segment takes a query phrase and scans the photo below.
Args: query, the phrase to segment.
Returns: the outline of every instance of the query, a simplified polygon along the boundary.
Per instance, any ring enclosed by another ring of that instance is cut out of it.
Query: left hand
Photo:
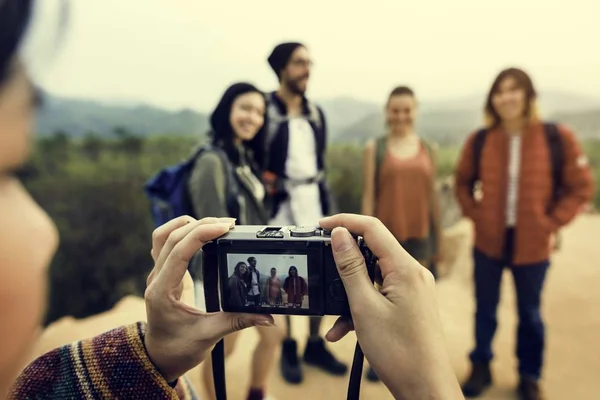
[[[221,312],[205,313],[184,302],[182,298],[184,277],[191,259],[204,244],[225,234],[235,224],[232,218],[206,218],[199,221],[186,215],[170,221],[153,232],[153,245],[151,254],[156,264],[149,276],[145,297],[147,316],[147,328],[144,341],[148,356],[167,382],[172,382],[203,361],[214,345],[226,335],[253,326],[275,326],[271,315],[228,313]]]

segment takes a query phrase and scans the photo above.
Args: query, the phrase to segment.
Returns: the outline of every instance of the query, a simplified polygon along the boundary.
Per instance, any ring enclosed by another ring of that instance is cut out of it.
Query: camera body
[[[218,265],[221,310],[229,312],[236,312],[297,315],[350,315],[347,296],[332,254],[330,232],[318,227],[236,225],[226,234],[206,244],[202,251],[204,276],[208,277],[211,273],[206,268],[213,268]],[[355,235],[354,237],[365,258],[369,275],[373,281],[376,260],[361,238]]]

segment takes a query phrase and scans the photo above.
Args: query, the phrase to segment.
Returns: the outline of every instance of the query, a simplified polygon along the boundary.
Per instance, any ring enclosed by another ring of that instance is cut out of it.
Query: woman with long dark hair
[[[234,268],[234,271],[228,280],[229,300],[229,304],[233,306],[246,306],[246,299],[247,287],[246,283],[247,265],[243,262],[238,262]]]
[[[196,217],[234,217],[239,225],[263,225],[268,223],[268,214],[265,209],[265,188],[258,177],[260,173],[254,156],[262,151],[264,118],[266,105],[263,93],[249,83],[237,83],[230,86],[225,92],[211,115],[210,150],[204,152],[198,156],[187,184]],[[253,355],[248,400],[262,400],[269,372],[273,363],[275,351],[284,334],[277,328],[257,327],[260,338]],[[207,360],[203,367],[203,378],[208,398],[215,398],[211,361]],[[226,356],[232,353],[237,337],[234,333],[225,339],[225,352]],[[196,281],[196,299],[201,300],[203,290],[201,282]],[[249,286],[246,284],[244,302],[248,297]]]
[[[499,73],[489,91],[485,104],[486,127],[469,136],[464,146],[455,175],[457,196],[464,215],[473,220],[475,228],[474,275],[476,308],[475,321],[475,347],[471,353],[472,371],[462,390],[467,397],[479,396],[492,382],[490,363],[493,357],[492,342],[497,326],[496,311],[500,295],[500,286],[504,268],[508,268],[513,275],[517,298],[519,321],[517,340],[518,371],[520,378],[518,390],[521,399],[536,400],[543,398],[539,381],[541,377],[545,338],[541,307],[542,290],[548,268],[554,239],[558,229],[571,221],[580,208],[592,198],[592,180],[586,158],[574,134],[566,126],[544,123],[540,118],[537,107],[537,94],[531,79],[525,71],[517,68],[509,68]]]

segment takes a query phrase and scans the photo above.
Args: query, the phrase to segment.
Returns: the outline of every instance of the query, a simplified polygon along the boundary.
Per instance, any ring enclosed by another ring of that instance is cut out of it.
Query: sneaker
[[[519,385],[517,389],[518,396],[520,400],[544,400],[544,396],[538,381],[532,378],[525,377],[521,377]]]
[[[336,359],[333,354],[328,351],[322,338],[318,337],[319,338],[309,338],[307,342],[303,360],[308,364],[322,369],[334,375],[344,375],[347,371],[347,366]]]
[[[471,374],[467,381],[463,384],[462,389],[463,393],[465,397],[477,397],[482,394],[484,390],[490,386],[492,382],[492,378],[490,369],[489,364],[485,363],[473,363]]]
[[[379,379],[375,371],[370,367],[369,367],[366,374],[366,378],[371,382],[375,382],[379,381]]]
[[[297,353],[297,343],[294,339],[286,338],[282,344],[282,352],[280,362],[280,371],[285,381],[292,384],[297,384],[301,383],[303,379],[302,372]]]

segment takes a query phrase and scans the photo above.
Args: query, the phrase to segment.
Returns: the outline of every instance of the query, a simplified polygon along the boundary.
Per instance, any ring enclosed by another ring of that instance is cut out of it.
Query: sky
[[[342,0],[258,0],[71,0],[70,15],[66,36],[51,61],[37,61],[43,71],[37,80],[49,91],[58,95],[116,101],[141,101],[170,109],[187,108],[206,111],[213,107],[228,85],[236,81],[250,81],[266,91],[276,88],[277,80],[266,59],[276,43],[291,40],[307,44],[314,63],[307,96],[320,99],[346,96],[382,103],[391,89],[400,83],[412,86],[421,100],[439,100],[468,96],[486,91],[497,72],[508,66],[519,66],[529,71],[539,89],[555,89],[600,96],[600,53],[598,49],[600,4],[599,0],[375,0],[350,2]],[[52,24],[52,6],[38,13],[40,26],[50,26],[38,36],[47,40]],[[32,53],[41,60],[43,53],[38,46]]]

